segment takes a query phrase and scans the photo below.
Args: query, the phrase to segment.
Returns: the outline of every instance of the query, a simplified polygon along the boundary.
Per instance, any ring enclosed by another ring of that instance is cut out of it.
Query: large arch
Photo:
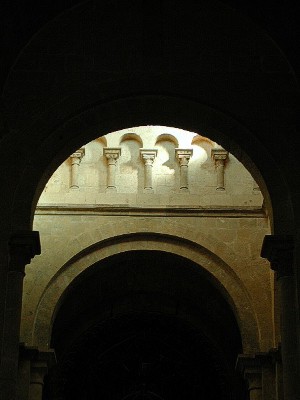
[[[155,369],[161,364],[161,360],[168,360],[169,370],[173,376],[177,376],[172,385],[167,378],[169,391],[173,390],[181,376],[188,378],[182,358],[187,346],[192,350],[186,360],[191,369],[195,371],[197,386],[201,386],[200,392],[206,392],[208,398],[241,398],[236,393],[238,377],[234,371],[237,354],[242,351],[241,337],[235,318],[227,303],[200,268],[185,257],[162,251],[142,249],[138,250],[133,249],[110,256],[98,262],[78,275],[68,287],[54,317],[51,339],[51,347],[55,349],[57,356],[57,365],[49,375],[49,391],[59,383],[50,382],[51,375],[66,381],[66,385],[63,389],[66,398],[82,398],[78,393],[86,381],[85,375],[92,367],[94,374],[89,386],[96,391],[107,391],[113,396],[111,386],[105,389],[112,373],[116,385],[125,386],[130,393],[139,387],[132,388],[130,376],[125,382],[116,378],[123,376],[122,371],[118,371],[117,377],[113,371],[119,370],[118,365],[125,363],[132,372],[139,370],[140,360],[152,364]],[[191,398],[198,399],[191,387],[195,386],[191,381],[181,396],[185,397],[191,391]],[[224,386],[218,395],[212,396],[214,379],[216,387],[222,382]],[[163,397],[164,389],[151,384],[153,390],[155,386]],[[107,378],[97,380],[103,373]],[[140,374],[133,379],[138,383]],[[152,382],[158,379],[148,376]],[[166,398],[173,398],[179,396],[175,394]],[[162,356],[156,355],[159,348]],[[123,344],[126,350],[125,359]],[[199,369],[196,365],[205,367]],[[101,388],[97,389],[99,382]]]
[[[206,271],[213,281],[215,286],[219,288],[234,312],[240,328],[244,351],[252,353],[261,350],[261,344],[265,340],[260,319],[253,307],[250,295],[242,282],[230,267],[230,266],[202,247],[193,242],[169,236],[156,234],[142,233],[114,237],[107,241],[99,242],[79,253],[66,263],[51,280],[45,290],[39,302],[32,330],[32,345],[45,349],[50,347],[52,325],[65,293],[69,286],[77,277],[91,266],[114,255],[134,251],[144,250],[151,251],[161,251],[184,257],[193,262]]]

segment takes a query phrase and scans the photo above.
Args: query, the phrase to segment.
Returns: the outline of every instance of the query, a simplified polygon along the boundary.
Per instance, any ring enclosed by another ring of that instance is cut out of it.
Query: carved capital
[[[236,370],[243,374],[252,372],[254,373],[261,372],[261,367],[267,365],[272,364],[275,362],[280,361],[281,358],[280,349],[273,348],[267,352],[262,352],[254,354],[239,354],[237,358],[236,365]]]
[[[152,165],[154,161],[156,156],[157,156],[157,149],[140,149],[140,155],[143,160],[146,166],[147,165]]]
[[[261,257],[267,259],[270,263],[273,270],[277,272],[279,278],[286,276],[293,276],[293,261],[294,243],[294,239],[292,235],[266,235],[264,238],[262,247],[261,252]]]
[[[217,166],[219,162],[223,166],[228,157],[228,153],[226,150],[222,149],[212,149],[211,151],[211,155]]]
[[[54,350],[51,349],[43,351],[38,350],[38,348],[29,346],[25,346],[25,344],[21,342],[20,347],[20,359],[30,360],[31,370],[31,374],[30,383],[32,384],[39,385],[43,386],[44,381],[44,377],[50,368],[56,364],[56,358]]]
[[[9,270],[12,271],[24,272],[25,265],[30,264],[32,258],[36,255],[41,254],[40,240],[38,231],[19,231],[12,234],[9,243],[10,261],[9,266]]]
[[[80,162],[83,157],[85,154],[85,148],[81,148],[79,149],[70,156],[72,160],[72,161],[76,161]]]
[[[177,149],[179,148],[175,149],[175,155],[179,162],[180,166],[187,166],[189,162],[189,161],[193,154],[193,150],[191,149]]]
[[[258,392],[262,391],[262,366],[272,363],[272,355],[269,353],[258,353],[256,354],[239,354],[236,363],[236,369],[248,383],[248,388],[249,392]]]
[[[106,157],[108,161],[116,162],[119,157],[120,157],[121,153],[121,148],[103,148],[103,153],[105,157]]]

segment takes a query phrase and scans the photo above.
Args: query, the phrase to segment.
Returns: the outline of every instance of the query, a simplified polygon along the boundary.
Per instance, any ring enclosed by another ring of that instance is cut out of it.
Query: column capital
[[[278,273],[278,277],[291,276],[293,275],[293,259],[294,243],[294,239],[292,235],[266,235],[264,238],[261,251],[261,257],[266,259],[271,263],[271,268]]]
[[[85,148],[81,148],[77,150],[69,157],[74,158],[81,160],[85,154]]]
[[[140,151],[140,155],[144,162],[146,163],[148,162],[152,164],[154,160],[157,155],[157,149],[145,149],[141,148]]]
[[[182,149],[176,148],[175,151],[175,155],[178,160],[181,166],[182,165],[188,165],[189,161],[193,154],[193,150],[191,149]]]
[[[248,383],[248,388],[249,392],[256,392],[260,393],[262,390],[262,368],[263,366],[272,362],[272,356],[268,353],[259,353],[255,354],[239,354],[236,363],[236,369]]]
[[[224,163],[228,156],[228,152],[225,150],[221,148],[211,149],[211,156],[215,162],[222,160]]]
[[[32,258],[36,255],[41,254],[40,240],[38,231],[15,231],[11,236],[9,242],[9,248],[10,258],[9,271],[15,271],[24,272],[25,265],[30,264]]]
[[[253,373],[253,374],[261,372],[261,368],[266,365],[271,364],[281,359],[280,349],[276,349],[274,348],[267,352],[261,352],[253,354],[239,354],[237,358],[236,365],[236,370],[243,375]]]
[[[109,160],[116,160],[120,157],[121,153],[121,148],[110,148],[107,147],[103,148],[103,153],[105,157]]]
[[[20,350],[20,357],[26,360],[29,360],[31,365],[31,371],[42,375],[43,377],[47,373],[48,369],[55,365],[57,362],[55,352],[53,349],[46,350],[42,351],[35,347],[31,346],[27,346],[26,347],[24,343],[20,343],[19,352]]]

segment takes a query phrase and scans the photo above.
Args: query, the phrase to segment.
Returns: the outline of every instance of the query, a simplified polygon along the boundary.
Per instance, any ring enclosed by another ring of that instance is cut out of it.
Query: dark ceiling
[[[0,7],[1,45],[0,82],[2,88],[3,83],[12,64],[20,51],[30,39],[45,23],[64,11],[69,8],[83,1],[76,0],[2,0]],[[224,0],[222,1],[242,14],[247,16],[271,36],[280,47],[292,66],[299,80],[300,65],[299,56],[299,23],[300,5],[298,0],[287,0],[283,1],[273,0],[253,0],[249,1],[239,0]],[[129,6],[130,6],[130,0],[126,0]]]

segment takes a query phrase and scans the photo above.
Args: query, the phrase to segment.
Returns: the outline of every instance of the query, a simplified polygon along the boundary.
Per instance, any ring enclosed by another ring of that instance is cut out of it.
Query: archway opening
[[[233,311],[218,289],[199,266],[187,259],[174,254],[157,251],[130,251],[110,257],[95,264],[76,278],[66,291],[53,322],[51,347],[56,351],[58,362],[45,380],[44,398],[49,399],[58,394],[67,400],[108,398],[115,399],[197,399],[203,396],[208,399],[246,399],[244,384],[235,371],[235,360],[242,351],[241,337]]]

